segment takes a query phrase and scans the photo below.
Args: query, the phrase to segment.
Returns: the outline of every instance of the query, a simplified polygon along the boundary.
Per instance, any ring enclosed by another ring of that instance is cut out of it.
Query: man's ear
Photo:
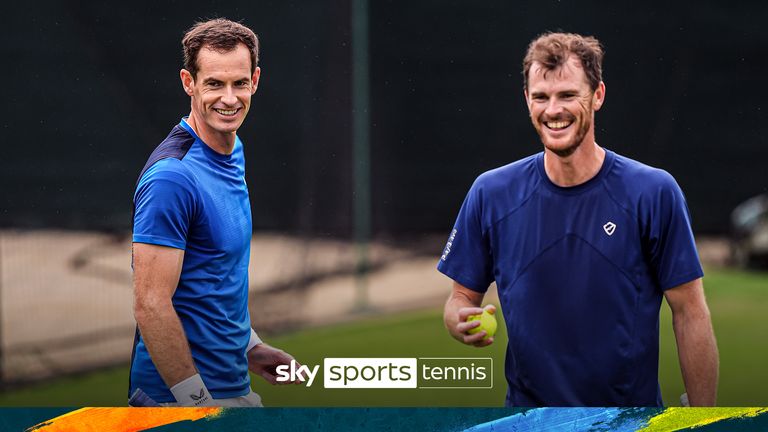
[[[189,71],[185,69],[180,69],[180,77],[184,91],[190,96],[193,96],[194,79]]]
[[[604,82],[601,81],[598,86],[593,95],[593,107],[594,111],[598,111],[604,103],[606,90],[605,87]]]
[[[529,116],[531,112],[531,106],[529,96],[527,89],[524,89],[524,97],[527,108],[528,106]]]
[[[253,74],[252,79],[252,87],[251,91],[253,95],[257,90],[260,76],[260,68],[256,67]]]

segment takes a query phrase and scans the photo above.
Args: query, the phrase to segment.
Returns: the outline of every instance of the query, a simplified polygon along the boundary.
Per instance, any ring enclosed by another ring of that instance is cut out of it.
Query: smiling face
[[[191,97],[191,112],[189,122],[204,142],[218,151],[226,150],[234,144],[236,132],[243,122],[250,106],[251,98],[257,88],[260,70],[257,66],[252,74],[250,52],[244,44],[238,44],[233,50],[226,52],[217,51],[204,46],[200,49],[197,59],[198,70],[195,77],[184,68],[180,73],[185,92]]]
[[[594,112],[601,108],[604,98],[604,85],[601,81],[595,92],[590,88],[586,75],[577,57],[571,55],[565,63],[553,70],[548,69],[538,62],[533,62],[528,75],[528,87],[525,94],[532,123],[546,148],[561,157],[571,156],[585,141],[594,141]]]

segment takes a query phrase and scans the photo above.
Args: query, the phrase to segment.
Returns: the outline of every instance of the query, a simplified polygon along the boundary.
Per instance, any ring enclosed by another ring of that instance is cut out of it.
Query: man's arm
[[[183,263],[184,251],[179,249],[142,243],[133,243],[134,274],[134,313],[140,332],[154,364],[166,384],[170,388],[182,381],[198,373],[194,365],[189,346],[180,321],[173,307],[171,300],[178,283]]]
[[[719,363],[717,346],[711,322],[710,314],[704,295],[702,279],[700,278],[667,290],[664,294],[672,312],[674,330],[677,343],[679,360],[684,383],[691,406],[714,406],[716,402]]]
[[[444,323],[451,336],[462,343],[479,347],[483,347],[493,343],[493,337],[483,340],[487,332],[483,331],[473,334],[468,334],[467,331],[480,325],[480,320],[465,322],[469,316],[479,314],[483,312],[481,306],[484,294],[472,290],[454,281],[453,290],[446,303],[444,309]],[[495,308],[492,304],[485,307],[492,313],[495,313]]]

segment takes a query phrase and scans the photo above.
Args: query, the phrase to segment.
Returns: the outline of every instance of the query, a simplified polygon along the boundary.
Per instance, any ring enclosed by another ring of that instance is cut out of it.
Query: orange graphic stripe
[[[67,432],[75,430],[80,431],[137,432],[169,424],[185,421],[194,421],[219,415],[222,411],[221,407],[192,408],[126,408],[82,408],[52,419],[29,428],[27,432]]]

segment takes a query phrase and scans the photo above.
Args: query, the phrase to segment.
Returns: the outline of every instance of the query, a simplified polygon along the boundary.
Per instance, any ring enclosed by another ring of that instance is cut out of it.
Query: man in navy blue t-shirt
[[[508,387],[506,403],[513,406],[662,406],[658,377],[659,311],[663,296],[671,308],[683,379],[691,406],[715,405],[718,374],[718,354],[702,283],[702,271],[691,230],[688,210],[681,190],[669,174],[606,150],[595,142],[594,114],[604,103],[606,89],[601,77],[603,51],[597,39],[573,34],[548,33],[531,42],[523,66],[526,99],[531,120],[545,147],[543,152],[481,174],[470,188],[437,268],[454,281],[453,291],[445,306],[444,319],[451,336],[466,344],[481,347],[494,342],[483,332],[468,334],[480,321],[465,322],[468,316],[480,313],[484,294],[492,282],[496,282],[509,339],[504,366]]]
[[[261,406],[260,397],[251,391],[248,369],[276,385],[275,367],[292,362],[291,356],[262,342],[251,327],[248,309],[248,269],[251,234],[251,216],[242,143],[235,133],[244,121],[259,81],[258,40],[253,32],[243,25],[223,18],[195,24],[183,38],[184,66],[180,73],[183,88],[191,99],[191,111],[153,152],[140,175],[134,198],[133,253],[135,302],[134,313],[138,325],[131,363],[129,394],[141,390],[156,402],[168,405],[193,406]]]

